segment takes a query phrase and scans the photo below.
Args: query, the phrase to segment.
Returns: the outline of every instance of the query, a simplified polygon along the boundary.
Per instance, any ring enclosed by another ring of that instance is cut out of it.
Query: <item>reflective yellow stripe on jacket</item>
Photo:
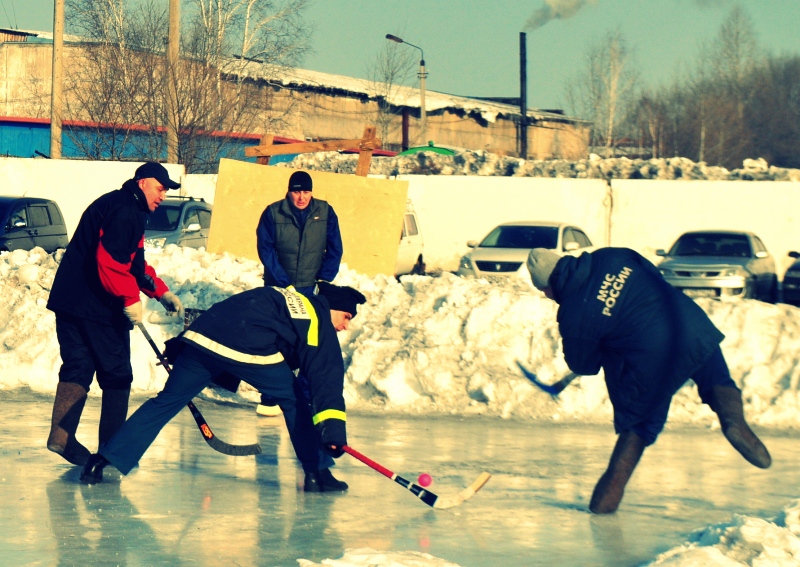
[[[328,409],[321,412],[313,416],[313,424],[316,425],[319,423],[328,419],[338,419],[346,422],[346,413],[340,410]]]
[[[276,364],[281,362],[285,359],[280,352],[270,355],[257,355],[249,354],[237,351],[214,341],[203,335],[191,330],[187,330],[184,334],[183,337],[212,352],[221,356],[238,362],[263,365]]]

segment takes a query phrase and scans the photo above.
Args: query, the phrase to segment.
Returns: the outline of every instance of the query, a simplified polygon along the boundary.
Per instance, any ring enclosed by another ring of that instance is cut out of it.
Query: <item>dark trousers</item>
[[[719,386],[737,388],[731,376],[721,348],[717,346],[712,354],[700,368],[694,372],[691,377],[697,386],[701,400],[707,404],[711,401],[714,387]],[[633,426],[631,430],[642,438],[645,442],[645,447],[653,444],[665,425],[668,415],[671,399],[675,392],[672,392],[665,402],[655,408],[648,419]]]
[[[133,378],[130,357],[130,333],[128,329],[79,318],[68,314],[56,313],[56,330],[62,363],[59,373],[59,381],[78,384],[88,391],[96,373],[100,389],[117,389],[122,390],[130,388]]]
[[[99,453],[125,475],[134,467],[165,425],[193,398],[212,382],[214,376],[223,372],[228,372],[274,398],[281,408],[295,452],[305,472],[316,472],[319,468],[319,438],[312,421],[311,410],[307,404],[298,402],[301,398],[291,370],[285,362],[266,366],[244,366],[211,356],[188,344],[178,357],[163,390],[155,397],[150,399],[137,409],[113,437],[99,448]]]

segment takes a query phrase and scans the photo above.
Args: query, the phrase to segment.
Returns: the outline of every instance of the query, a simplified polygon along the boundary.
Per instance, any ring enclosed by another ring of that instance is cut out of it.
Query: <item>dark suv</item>
[[[63,217],[57,204],[52,200],[40,198],[11,196],[0,196],[0,251],[30,250],[38,246],[51,253],[60,248],[66,248],[68,243],[67,230]]]
[[[206,247],[212,214],[212,205],[205,202],[202,198],[198,199],[191,197],[169,197],[160,203],[156,210],[147,216],[147,222],[145,228],[145,245],[154,248],[162,248],[169,244],[194,248]]]

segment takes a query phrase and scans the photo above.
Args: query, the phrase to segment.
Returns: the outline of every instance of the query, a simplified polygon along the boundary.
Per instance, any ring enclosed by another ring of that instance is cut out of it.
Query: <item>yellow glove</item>
[[[139,301],[129,306],[124,307],[124,312],[129,321],[134,325],[142,323],[143,319],[143,307],[141,301]]]
[[[182,320],[184,316],[184,308],[180,300],[177,295],[170,291],[166,291],[159,300],[169,315],[176,315]]]

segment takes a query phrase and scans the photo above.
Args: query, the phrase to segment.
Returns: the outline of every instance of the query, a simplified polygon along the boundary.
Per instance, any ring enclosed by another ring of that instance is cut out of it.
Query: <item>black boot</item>
[[[348,486],[345,482],[335,479],[329,469],[323,469],[313,473],[305,473],[304,492],[340,492],[348,490]]]
[[[603,514],[612,513],[616,511],[623,497],[625,488],[645,449],[644,439],[631,431],[627,431],[620,434],[611,457],[608,468],[597,483],[590,502],[590,511],[596,514]]]
[[[749,462],[757,467],[765,469],[771,466],[771,458],[768,450],[747,424],[744,417],[742,397],[739,388],[718,386],[714,386],[710,405],[713,411],[718,415],[723,434],[732,446]]]
[[[99,453],[90,455],[82,471],[80,478],[81,481],[86,484],[94,484],[102,482],[103,478],[103,468],[110,463]]]
[[[89,450],[76,440],[75,436],[87,398],[87,390],[75,383],[59,382],[53,407],[51,427],[47,442],[47,448],[60,455],[70,463],[81,466],[85,464],[90,454]]]
[[[101,410],[99,426],[99,443],[98,447],[108,441],[119,429],[125,422],[127,416],[130,388],[120,390],[103,390],[102,397]]]

